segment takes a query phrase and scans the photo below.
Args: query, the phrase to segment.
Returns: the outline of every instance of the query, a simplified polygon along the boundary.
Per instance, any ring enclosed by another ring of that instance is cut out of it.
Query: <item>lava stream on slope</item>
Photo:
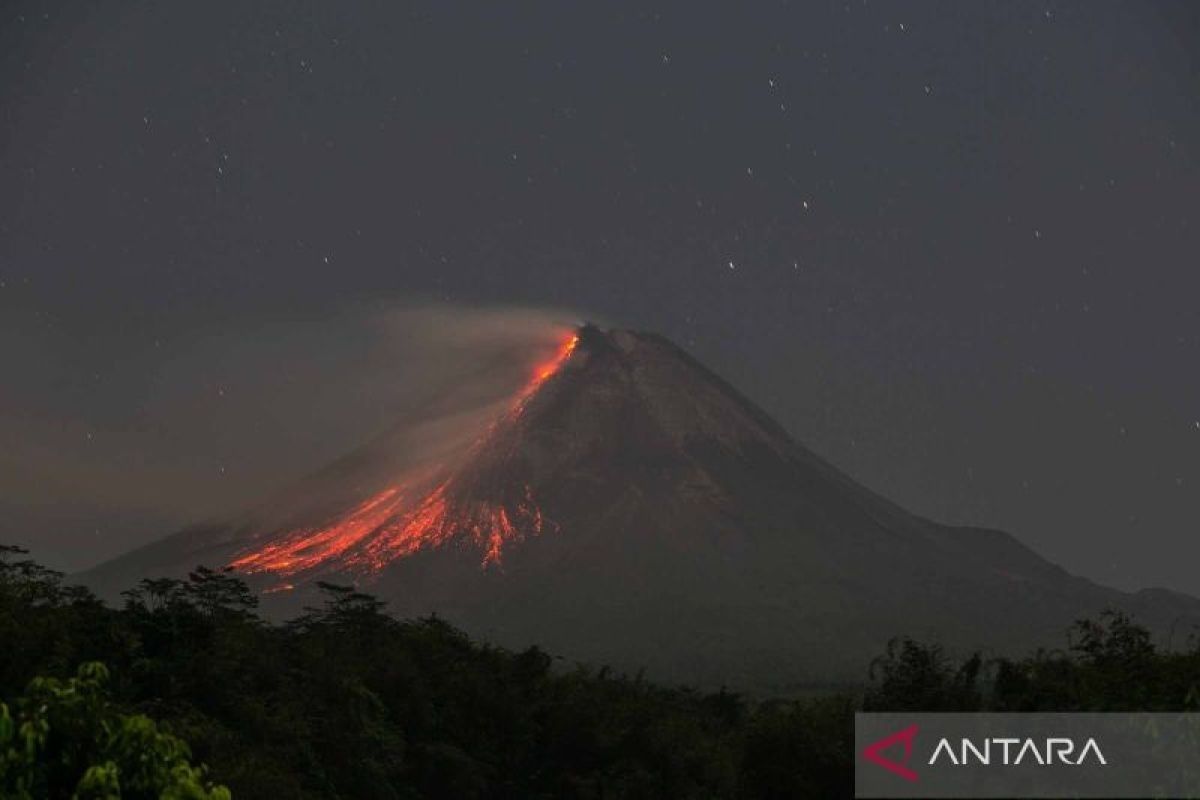
[[[462,467],[440,481],[417,480],[410,476],[383,489],[327,523],[314,527],[303,527],[284,532],[236,557],[229,565],[238,571],[289,576],[329,567],[375,574],[392,562],[425,549],[456,543],[482,552],[481,567],[500,567],[505,545],[541,533],[547,525],[530,486],[525,484],[520,499],[458,498],[453,489]],[[540,388],[555,375],[575,350],[579,337],[573,333],[562,341],[552,358],[535,366],[529,381],[517,393],[504,414],[494,421],[468,452],[465,464],[486,445],[506,423],[514,422]]]

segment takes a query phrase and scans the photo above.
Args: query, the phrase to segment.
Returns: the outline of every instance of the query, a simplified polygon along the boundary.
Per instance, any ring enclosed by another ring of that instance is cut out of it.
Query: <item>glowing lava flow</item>
[[[328,560],[337,558],[358,545],[398,511],[403,498],[398,488],[389,488],[370,498],[350,511],[336,523],[317,530],[307,529],[296,530],[257,550],[239,557],[230,564],[233,568],[248,572],[270,572],[282,575],[290,575],[310,569]]]
[[[229,566],[249,573],[268,572],[287,577],[334,562],[351,569],[376,572],[394,560],[457,541],[482,551],[482,567],[499,566],[504,545],[542,532],[545,522],[529,486],[525,484],[522,497],[516,501],[453,498],[456,474],[444,480],[410,506],[404,485],[394,485],[367,499],[324,527],[296,529],[253,551],[242,554]],[[552,358],[536,366],[528,382],[515,397],[508,413],[493,423],[471,450],[472,454],[484,448],[503,420],[518,417],[534,394],[559,370],[578,345],[577,334],[563,341]]]
[[[377,571],[396,559],[406,557],[424,549],[438,547],[452,541],[467,543],[484,552],[482,566],[500,566],[503,545],[542,532],[544,524],[541,512],[534,501],[531,490],[526,485],[524,499],[511,505],[479,501],[452,504],[447,498],[448,482],[440,485],[425,497],[415,511],[391,522],[346,561],[350,565]]]
[[[513,408],[519,411],[526,403],[548,379],[558,372],[565,361],[571,356],[578,344],[579,339],[578,335],[573,334],[561,344],[553,358],[537,365],[530,380],[518,394]]]

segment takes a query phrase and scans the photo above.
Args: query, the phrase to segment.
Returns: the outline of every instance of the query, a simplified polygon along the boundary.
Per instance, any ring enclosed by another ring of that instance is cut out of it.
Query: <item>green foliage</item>
[[[190,753],[185,742],[159,730],[153,721],[142,715],[125,715],[113,709],[105,692],[109,671],[100,663],[81,664],[76,677],[64,681],[40,676],[31,682],[25,695],[17,700],[18,716],[14,720],[7,705],[0,702],[0,789],[4,796],[22,800],[47,797],[102,798],[193,800],[229,800],[229,790],[205,783],[204,770],[189,763]]]
[[[940,648],[905,639],[894,640],[871,667],[864,693],[756,702],[728,692],[704,693],[580,667],[571,669],[536,647],[519,653],[477,644],[438,618],[402,621],[390,616],[380,601],[351,587],[322,583],[323,602],[288,624],[272,627],[256,617],[256,597],[231,573],[199,568],[183,580],[146,580],[128,592],[121,610],[110,609],[10,547],[0,549],[0,690],[0,738],[6,758],[0,795],[42,797],[138,797],[222,797],[222,790],[203,784],[209,778],[245,798],[705,798],[831,798],[851,795],[851,731],[855,710],[1192,710],[1200,708],[1200,651],[1161,652],[1130,619],[1112,613],[1074,626],[1066,649],[1013,660],[955,659]],[[112,681],[93,665],[94,660],[109,665]],[[189,766],[210,764],[211,777]]]

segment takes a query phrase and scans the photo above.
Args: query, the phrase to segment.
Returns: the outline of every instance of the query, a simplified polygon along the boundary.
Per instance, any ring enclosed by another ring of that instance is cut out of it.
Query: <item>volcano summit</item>
[[[514,648],[534,644],[571,659],[646,671],[660,679],[758,688],[832,679],[857,679],[891,636],[905,635],[1004,652],[1057,643],[1071,621],[1115,606],[1160,633],[1200,619],[1200,601],[1159,589],[1125,594],[1068,574],[1000,531],[946,527],[914,516],[850,479],[799,444],[758,408],[676,346],[656,335],[588,326],[564,334],[559,347],[475,441],[454,458],[395,473],[383,454],[395,445],[385,436],[305,482],[295,508],[259,510],[234,523],[190,529],[101,566],[81,578],[108,595],[145,577],[181,573],[200,563],[230,565],[271,597],[266,607],[295,608],[316,579],[357,583],[405,616],[436,613],[477,636]]]

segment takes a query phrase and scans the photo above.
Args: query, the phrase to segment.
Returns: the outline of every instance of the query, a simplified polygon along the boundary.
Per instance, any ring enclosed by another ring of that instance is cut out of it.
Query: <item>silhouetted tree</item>
[[[872,665],[862,690],[800,699],[755,700],[727,691],[711,693],[662,686],[606,668],[569,667],[537,647],[518,652],[478,644],[442,619],[394,619],[380,600],[351,586],[320,584],[321,601],[284,626],[266,624],[256,614],[257,597],[235,573],[199,567],[184,579],[146,579],[125,594],[122,608],[110,609],[15,548],[0,548],[0,700],[17,711],[10,723],[36,718],[24,688],[41,675],[40,690],[77,698],[92,691],[92,673],[76,674],[78,665],[99,660],[112,669],[99,717],[136,732],[121,740],[164,749],[163,764],[175,756],[210,765],[212,778],[240,797],[373,798],[832,798],[851,793],[851,730],[855,710],[936,711],[1011,710],[1052,711],[1125,709],[1192,710],[1200,708],[1200,650],[1159,651],[1143,628],[1117,613],[1076,624],[1063,650],[1040,651],[1022,659],[954,659],[938,646],[897,638]],[[44,753],[67,753],[71,766],[51,775],[38,765],[27,781],[51,781],[67,795],[93,766],[90,788],[102,796],[114,774],[126,792],[119,744],[71,749],[72,713],[62,712]],[[187,740],[194,760],[171,744]],[[0,784],[0,793],[17,791],[13,782]]]

